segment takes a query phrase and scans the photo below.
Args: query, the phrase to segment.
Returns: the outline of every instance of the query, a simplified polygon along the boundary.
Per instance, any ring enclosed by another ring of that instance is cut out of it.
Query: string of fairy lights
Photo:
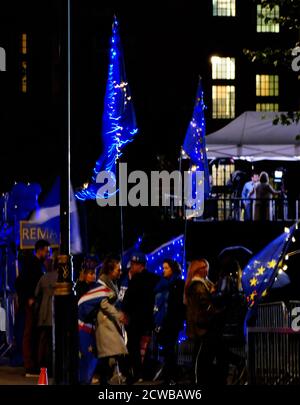
[[[147,267],[149,271],[156,273],[162,273],[163,268],[162,263],[164,259],[171,259],[177,261],[181,265],[182,275],[182,279],[186,279],[186,265],[184,259],[184,234],[177,237],[164,244],[152,252],[147,255]]]
[[[111,197],[108,195],[102,196],[97,193],[100,186],[96,183],[99,172],[104,171],[111,174],[110,175],[115,185],[116,179],[116,165],[122,155],[124,147],[133,140],[138,131],[130,90],[126,77],[124,58],[119,31],[119,24],[117,18],[114,17],[110,47],[109,57],[108,76],[104,101],[104,108],[102,122],[102,143],[103,151],[95,165],[90,183],[84,184],[83,188],[75,194],[77,199],[82,200]]]
[[[286,254],[284,257],[284,258],[279,264],[278,269],[278,273],[279,275],[282,274],[288,270],[288,265],[287,263],[290,257],[300,253],[300,251],[297,250]],[[285,233],[289,234],[291,228],[285,227],[284,230]],[[293,243],[297,242],[295,236],[292,236],[291,241]],[[295,225],[295,231],[297,231],[299,229],[298,224],[297,222]],[[288,242],[288,237],[287,235],[286,241]],[[277,281],[277,278],[275,278],[275,281]]]

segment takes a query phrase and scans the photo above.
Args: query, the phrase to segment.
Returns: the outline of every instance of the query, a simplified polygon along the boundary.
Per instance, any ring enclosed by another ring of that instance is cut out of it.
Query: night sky
[[[131,90],[140,134],[123,155],[133,169],[166,167],[159,165],[158,156],[163,156],[168,167],[177,168],[177,159],[193,109],[199,73],[204,77],[204,90],[209,89],[207,46],[227,47],[208,19],[210,0],[200,1],[189,1],[188,7],[185,1],[142,2],[124,1],[73,1],[72,30],[72,141],[72,180],[75,188],[89,179],[96,160],[101,152],[101,124],[104,94],[107,75],[108,52],[113,15],[117,14],[124,49],[127,77]],[[11,39],[13,34],[27,29],[30,40],[29,47],[33,55],[29,65],[29,87],[31,94],[28,99],[22,95],[11,96],[8,104],[3,103],[1,111],[6,149],[1,151],[1,172],[5,171],[5,179],[1,179],[1,188],[7,189],[14,180],[37,181],[47,188],[59,173],[59,152],[62,142],[62,129],[52,104],[65,102],[61,95],[55,94],[55,86],[61,86],[52,80],[56,67],[51,52],[50,44],[56,34],[56,25],[59,20],[58,7],[53,6],[54,2],[47,0],[37,9],[34,0],[25,4],[16,1],[4,10],[10,16],[6,20],[5,29]],[[15,61],[12,55],[9,61],[10,71],[5,72],[16,92],[18,85],[17,70],[12,68]],[[10,41],[12,48],[8,53],[14,55],[16,43]],[[6,84],[8,96],[12,93]]]

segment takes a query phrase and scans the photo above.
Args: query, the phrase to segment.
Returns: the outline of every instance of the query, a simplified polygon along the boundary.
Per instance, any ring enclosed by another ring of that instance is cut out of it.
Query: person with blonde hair
[[[259,181],[255,185],[249,195],[250,196],[254,195],[255,200],[254,201],[254,212],[253,216],[254,220],[272,220],[272,206],[271,208],[272,198],[276,195],[281,194],[281,191],[277,191],[273,189],[273,188],[269,183],[269,175],[264,171],[260,173]]]
[[[215,285],[208,279],[209,269],[209,264],[206,259],[202,258],[198,260],[193,260],[190,264],[187,278],[185,286],[185,291],[184,300],[187,307],[187,335],[194,343],[193,361],[195,377],[194,382],[197,384],[208,384],[212,382],[213,368],[213,362],[216,356],[218,342],[218,334],[216,330],[217,318],[217,310],[214,304],[214,299]]]

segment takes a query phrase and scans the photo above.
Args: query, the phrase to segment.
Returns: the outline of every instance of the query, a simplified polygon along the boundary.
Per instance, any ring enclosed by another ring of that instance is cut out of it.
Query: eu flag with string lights
[[[263,297],[267,295],[269,290],[274,284],[278,271],[282,271],[280,268],[293,237],[296,227],[295,225],[290,228],[287,228],[285,232],[279,236],[269,244],[261,251],[257,255],[253,257],[243,271],[242,278],[242,283],[243,289],[248,305],[248,309],[245,320],[244,329],[246,333],[247,323],[254,313],[257,306],[261,301]]]
[[[82,200],[98,198],[102,196],[97,195],[97,191],[100,187],[96,182],[97,176],[100,171],[109,172],[115,182],[116,166],[119,158],[122,156],[124,147],[133,140],[138,131],[130,90],[126,77],[124,57],[119,30],[119,24],[116,17],[114,17],[110,47],[108,73],[108,77],[104,102],[104,108],[102,122],[102,153],[95,165],[91,181],[87,187],[76,193],[76,197]]]
[[[183,145],[182,154],[182,158],[189,158],[191,162],[191,167],[195,170],[204,172],[204,195],[206,199],[209,195],[210,190],[209,179],[209,171],[207,158],[205,137],[206,133],[206,127],[204,110],[206,109],[204,102],[204,94],[202,84],[202,79],[200,76],[196,96],[192,119],[189,124]]]
[[[182,278],[186,279],[186,270],[184,248],[184,235],[181,235],[165,243],[147,255],[147,269],[152,272],[162,274],[163,270],[163,259],[172,259],[176,261],[181,265],[182,269]]]

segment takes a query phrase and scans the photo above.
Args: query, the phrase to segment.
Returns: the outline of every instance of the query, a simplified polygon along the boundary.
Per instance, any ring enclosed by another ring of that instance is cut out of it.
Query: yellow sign
[[[20,221],[20,249],[34,249],[35,244],[39,239],[43,239],[48,241],[52,248],[58,248],[60,244],[60,234],[59,229],[53,229],[53,228],[43,224],[37,224],[33,222],[27,221]]]

